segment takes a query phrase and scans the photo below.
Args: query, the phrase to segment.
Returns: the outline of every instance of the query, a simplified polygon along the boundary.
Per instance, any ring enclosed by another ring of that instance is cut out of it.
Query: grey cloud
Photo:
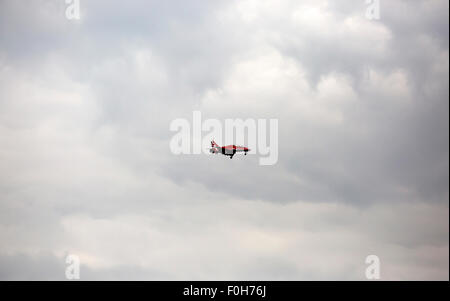
[[[2,279],[60,279],[62,253],[75,250],[92,260],[85,267],[88,279],[227,279],[240,277],[250,279],[360,279],[364,261],[351,261],[375,249],[385,259],[387,279],[448,279],[448,215],[449,145],[448,110],[448,1],[383,1],[380,21],[365,20],[365,1],[330,2],[323,6],[315,1],[245,1],[195,2],[173,1],[167,3],[136,1],[119,4],[108,1],[81,1],[82,19],[74,22],[64,19],[64,1],[4,1],[0,2],[0,135],[2,142],[0,157],[0,270]],[[279,118],[279,162],[273,166],[259,166],[257,156],[229,158],[209,155],[173,156],[169,149],[169,123],[175,118],[191,119],[193,110],[201,110],[204,118]],[[114,234],[143,252],[136,255],[122,244],[110,252]],[[179,269],[159,264],[157,260],[179,262]],[[230,258],[215,246],[226,248],[233,242]],[[181,255],[190,258],[193,263],[180,263]],[[138,239],[132,234],[142,230],[144,235]],[[241,224],[244,235],[234,229]],[[255,234],[255,242],[244,233]],[[293,244],[283,245],[287,236]],[[183,235],[190,237],[194,243],[185,241]],[[159,247],[152,243],[152,238],[161,243]],[[281,249],[270,249],[279,242]],[[224,257],[224,265],[215,265]]]

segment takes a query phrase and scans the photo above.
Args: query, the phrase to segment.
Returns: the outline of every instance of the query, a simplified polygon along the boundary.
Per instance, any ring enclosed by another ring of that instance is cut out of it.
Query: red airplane
[[[211,142],[211,147],[210,152],[216,154],[220,153],[226,155],[230,156],[230,159],[232,159],[235,153],[238,152],[242,152],[246,155],[247,153],[250,149],[246,147],[231,145],[220,147],[214,140],[212,141]]]

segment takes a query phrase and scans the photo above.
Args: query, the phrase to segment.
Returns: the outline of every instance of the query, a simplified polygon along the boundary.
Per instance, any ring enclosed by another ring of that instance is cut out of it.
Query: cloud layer
[[[381,20],[365,19],[365,1],[251,1],[172,1],[163,3],[136,0],[121,4],[104,1],[81,1],[81,20],[66,20],[64,1],[38,1],[28,2],[5,0],[0,5],[0,279],[65,279],[65,255],[76,254],[81,258],[81,279],[224,280],[326,280],[365,279],[365,256],[372,254],[380,256],[382,280],[448,279],[449,195],[449,102],[448,1],[381,1]],[[201,110],[203,118],[277,118],[279,122],[279,160],[275,166],[259,166],[257,156],[229,158],[209,155],[175,156],[169,152],[170,122],[176,118],[191,119],[193,110]]]

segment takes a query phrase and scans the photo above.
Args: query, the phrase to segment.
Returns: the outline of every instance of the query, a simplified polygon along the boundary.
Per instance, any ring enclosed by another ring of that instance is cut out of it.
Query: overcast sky
[[[365,280],[365,257],[373,253],[381,259],[381,280],[449,280],[449,1],[380,1],[380,20],[366,19],[366,1],[281,1],[277,0],[207,1],[80,1],[80,20],[68,20],[65,15],[66,5],[64,0],[30,1],[0,0],[0,280],[64,280],[67,254],[80,256],[82,280]],[[257,155],[236,156],[231,160],[223,155],[173,155],[170,151],[170,122],[177,117],[191,120],[194,109],[205,118],[277,118],[279,123],[279,155],[277,165],[261,166]]]

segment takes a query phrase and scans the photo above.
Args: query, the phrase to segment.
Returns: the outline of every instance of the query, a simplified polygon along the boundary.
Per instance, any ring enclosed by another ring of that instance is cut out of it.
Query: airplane
[[[233,145],[229,145],[221,147],[213,140],[211,142],[211,147],[210,152],[214,154],[216,154],[220,153],[227,156],[230,156],[230,159],[232,159],[235,153],[238,152],[244,152],[244,155],[247,155],[247,152],[251,150],[250,149],[246,147],[239,146]]]

